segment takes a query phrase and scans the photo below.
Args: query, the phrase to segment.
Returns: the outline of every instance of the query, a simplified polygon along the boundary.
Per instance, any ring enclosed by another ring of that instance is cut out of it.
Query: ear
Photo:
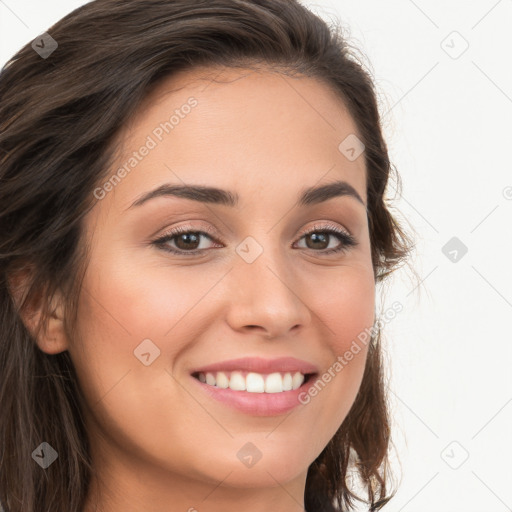
[[[52,298],[49,307],[49,315],[45,324],[40,327],[38,332],[39,325],[42,321],[44,302],[46,298],[43,292],[39,291],[34,295],[28,298],[22,310],[20,310],[25,296],[28,292],[28,287],[30,274],[30,270],[24,269],[8,276],[8,283],[10,292],[17,307],[19,315],[27,329],[31,334],[40,350],[48,354],[56,354],[67,350],[68,346],[68,341],[64,327],[64,304],[62,296],[58,291]]]

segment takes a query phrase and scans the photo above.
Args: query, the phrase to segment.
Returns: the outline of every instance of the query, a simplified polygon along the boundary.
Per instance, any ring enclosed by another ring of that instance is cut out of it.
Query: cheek
[[[83,284],[88,293],[83,293],[82,308],[80,316],[82,331],[87,333],[88,338],[102,338],[109,341],[100,348],[113,354],[131,353],[143,340],[149,338],[159,343],[172,341],[170,349],[179,347],[173,334],[185,328],[190,332],[194,327],[196,319],[191,323],[188,316],[197,302],[206,294],[218,277],[205,274],[198,278],[192,268],[174,272],[161,266],[153,265],[128,257],[124,258],[121,250],[114,255],[101,254],[91,261]]]
[[[89,273],[84,280],[84,288],[79,305],[77,330],[81,338],[69,348],[88,407],[87,417],[94,430],[99,427],[110,443],[143,455],[153,454],[157,460],[170,431],[176,438],[187,439],[195,432],[190,422],[183,422],[175,410],[187,411],[191,405],[172,375],[173,362],[187,343],[186,331],[188,336],[193,336],[186,314],[198,299],[204,286],[204,294],[211,285],[203,283],[194,291],[190,291],[191,298],[184,297],[191,285],[175,280],[164,284],[153,276],[157,270],[135,271],[122,263],[110,265],[103,259],[101,268],[91,264]],[[185,443],[172,447],[172,460],[184,460],[188,457]]]
[[[154,265],[146,265],[124,256],[122,251],[111,252],[98,250],[90,261],[83,283],[83,289],[79,304],[77,331],[81,336],[69,349],[88,403],[112,428],[115,422],[127,429],[133,424],[133,411],[138,410],[142,416],[158,413],[158,422],[150,422],[153,426],[174,423],[171,411],[183,397],[176,392],[179,388],[171,375],[174,363],[182,351],[191,347],[200,333],[207,330],[211,318],[202,317],[194,307],[219,279],[217,275],[204,274],[198,277],[192,266],[177,273]],[[172,278],[163,281],[162,276],[172,274]],[[164,410],[169,410],[169,417],[165,418]]]
[[[354,267],[340,270],[337,275],[328,280],[324,280],[323,293],[314,292],[316,297],[315,310],[326,329],[326,333],[332,351],[339,355],[350,349],[352,342],[373,325],[375,318],[375,286],[371,269],[367,267]]]
[[[348,413],[359,390],[363,375],[375,317],[375,287],[371,268],[344,268],[339,274],[339,279],[330,279],[320,301],[320,294],[316,294],[318,299],[314,306],[319,318],[319,325],[323,325],[324,343],[329,349],[330,357],[323,368],[315,384],[300,400],[308,407],[314,408],[314,414],[327,429],[326,439],[332,437]]]

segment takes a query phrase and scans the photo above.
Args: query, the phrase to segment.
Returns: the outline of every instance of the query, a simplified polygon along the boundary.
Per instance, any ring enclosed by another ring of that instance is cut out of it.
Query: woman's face
[[[89,407],[87,417],[94,455],[102,463],[104,479],[119,479],[116,489],[120,495],[166,482],[180,498],[190,492],[186,482],[205,485],[214,500],[226,488],[276,487],[280,483],[304,488],[307,469],[333,436],[351,408],[362,379],[367,351],[365,346],[348,361],[344,355],[359,334],[374,323],[374,282],[366,209],[366,184],[364,156],[354,144],[355,124],[344,107],[327,86],[310,78],[291,78],[267,71],[216,70],[210,73],[184,72],[159,85],[123,132],[124,147],[112,169],[110,183],[95,190],[98,201],[85,220],[91,248],[78,310],[79,339],[69,340],[69,350]],[[331,379],[313,396],[307,390],[331,368]],[[304,192],[343,181],[335,193]],[[196,372],[210,365],[217,365],[203,383]],[[225,192],[187,191],[179,187],[209,187]],[[175,188],[173,193],[147,194],[164,186]],[[156,243],[176,227],[184,232]],[[301,385],[301,373],[316,373]],[[224,387],[249,387],[251,392]],[[351,246],[343,232],[357,243]],[[242,357],[245,362],[225,363]]]

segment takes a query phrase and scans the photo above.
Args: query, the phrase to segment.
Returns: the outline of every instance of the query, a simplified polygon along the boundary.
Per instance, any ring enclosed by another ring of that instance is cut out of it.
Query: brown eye
[[[198,232],[188,232],[190,233],[185,233],[177,235],[171,238],[175,239],[175,244],[179,250],[194,250],[199,247],[201,234]]]
[[[305,235],[306,245],[311,249],[316,249],[323,250],[327,248],[329,241],[330,235],[324,232],[319,234],[316,232]]]
[[[214,240],[210,234],[204,231],[199,230],[195,230],[190,227],[184,226],[186,227],[181,226],[170,231],[152,243],[169,252],[181,255],[193,255],[201,253],[207,250],[207,247],[200,247],[203,239]]]
[[[334,225],[330,225],[326,226],[314,226],[313,229],[302,235],[301,240],[304,239],[307,247],[301,247],[325,254],[335,253],[348,250],[349,248],[357,245],[358,243],[353,236]],[[335,240],[338,239],[338,245],[333,247],[329,247],[331,240]]]

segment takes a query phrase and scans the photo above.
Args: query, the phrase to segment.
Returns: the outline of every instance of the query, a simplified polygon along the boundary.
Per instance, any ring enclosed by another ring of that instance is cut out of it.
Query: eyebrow
[[[172,196],[197,201],[202,203],[206,203],[231,207],[236,207],[239,202],[239,197],[236,193],[210,186],[194,185],[185,185],[165,184],[140,196],[128,209],[140,206],[154,198],[165,196]],[[364,202],[357,191],[347,181],[338,181],[316,187],[311,187],[303,189],[300,193],[298,201],[298,207],[318,204],[336,197],[348,196],[354,198],[366,207]]]

